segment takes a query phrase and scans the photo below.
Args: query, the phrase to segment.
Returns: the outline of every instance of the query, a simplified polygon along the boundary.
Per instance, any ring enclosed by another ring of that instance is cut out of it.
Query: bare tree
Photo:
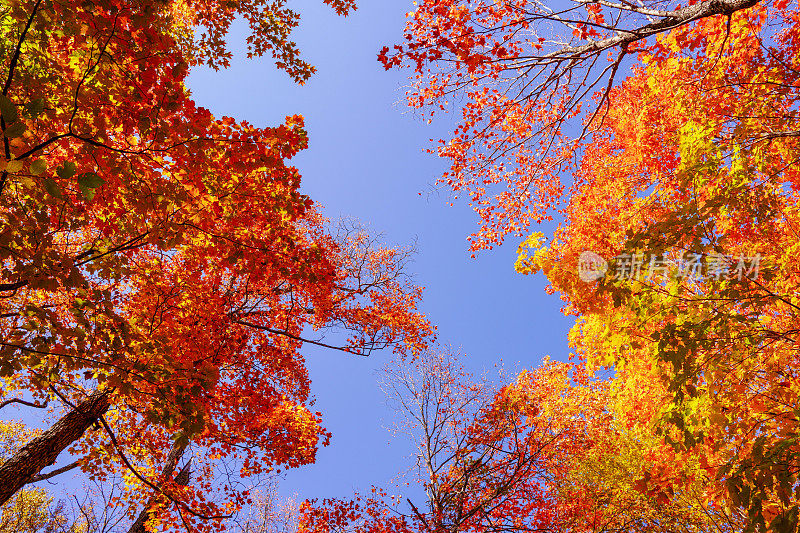
[[[541,498],[540,483],[548,478],[548,449],[561,435],[537,424],[529,424],[525,413],[512,409],[496,409],[498,390],[485,375],[477,379],[464,368],[460,355],[447,350],[426,352],[418,361],[388,369],[382,386],[390,398],[400,408],[405,430],[417,444],[416,475],[425,487],[426,507],[421,508],[407,498],[411,511],[409,518],[416,519],[424,531],[432,533],[452,533],[474,530],[500,533],[506,531],[524,532],[541,530],[533,515],[513,514],[507,511],[540,508],[547,503]]]
[[[298,533],[299,505],[297,499],[292,497],[286,498],[280,497],[277,490],[277,483],[273,483],[264,490],[260,490],[255,494],[253,503],[246,511],[241,513],[231,522],[230,531],[237,533]]]

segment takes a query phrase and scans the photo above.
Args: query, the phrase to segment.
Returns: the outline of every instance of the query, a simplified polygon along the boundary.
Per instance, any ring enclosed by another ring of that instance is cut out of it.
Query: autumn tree
[[[25,489],[15,494],[13,498],[0,507],[0,533],[59,533],[68,531],[71,525],[62,506],[54,503],[54,498],[43,489],[38,487]],[[27,428],[20,422],[0,421],[0,462],[4,461],[14,453],[21,443],[31,438],[35,432]]]
[[[796,377],[798,283],[795,248],[797,240],[797,124],[793,110],[798,70],[784,59],[796,46],[796,12],[771,12],[765,8],[729,21],[707,21],[698,45],[705,53],[683,58],[676,44],[692,37],[689,31],[665,37],[646,65],[612,94],[615,103],[577,171],[584,182],[570,201],[566,222],[550,246],[534,253],[524,252],[521,270],[543,268],[556,289],[569,301],[569,310],[584,317],[577,336],[594,364],[624,364],[638,360],[648,361],[668,383],[671,396],[660,415],[664,436],[677,448],[702,461],[704,471],[718,488],[717,505],[742,507],[759,530],[795,531],[799,496],[795,489],[800,466],[797,444]],[[600,283],[583,283],[574,267],[584,249],[615,259]],[[772,48],[762,45],[769,23],[787,24]],[[638,262],[646,253],[649,262],[636,277],[622,267],[628,258]]]
[[[652,421],[659,408],[649,400],[655,395],[666,396],[666,391],[652,375],[641,377],[638,391],[622,376],[612,379],[589,375],[584,364],[544,362],[538,369],[522,372],[513,382],[496,388],[485,380],[474,380],[451,353],[427,353],[413,371],[407,364],[393,372],[386,386],[408,418],[402,423],[417,444],[414,481],[424,488],[426,501],[415,503],[411,497],[390,496],[380,489],[352,500],[307,501],[301,508],[300,531],[322,533],[333,531],[440,532],[639,532],[710,531],[725,533],[743,530],[743,513],[733,514],[708,502],[707,481],[696,464],[675,461],[680,456],[653,431]],[[655,478],[683,481],[659,491],[649,482]],[[631,401],[644,403],[639,409],[630,410]],[[649,389],[650,397],[641,397],[642,389]]]
[[[784,62],[782,68],[791,71],[792,39],[783,40],[780,46],[771,45],[771,37],[791,29],[797,13],[785,0],[762,2],[755,0],[728,0],[696,2],[683,6],[675,2],[626,2],[577,0],[561,3],[533,0],[471,1],[462,0],[424,1],[409,13],[402,44],[384,48],[379,58],[387,68],[406,66],[413,70],[408,106],[431,116],[457,102],[461,118],[452,138],[442,140],[433,151],[450,161],[450,168],[438,183],[469,199],[482,221],[479,230],[470,238],[473,252],[501,243],[507,234],[522,235],[532,223],[551,219],[556,207],[562,207],[567,190],[561,178],[577,167],[576,157],[591,143],[591,133],[603,124],[608,110],[615,105],[610,89],[629,72],[629,67],[654,51],[666,52],[657,38],[671,32],[675,55],[691,54],[712,55],[720,50],[703,48],[707,36],[722,41],[727,33],[727,20],[759,20],[759,40],[770,50],[762,54]],[[791,85],[761,86],[774,96],[797,94]],[[769,134],[773,137],[791,135],[797,129],[790,119]],[[744,49],[744,44],[729,40],[726,44]]]
[[[299,18],[280,1],[245,0],[234,2],[107,0],[25,0],[0,3],[1,68],[0,247],[0,373],[5,397],[35,405],[63,405],[64,415],[0,465],[0,502],[6,502],[70,446],[81,468],[97,480],[123,470],[139,504],[154,501],[161,526],[229,515],[248,501],[246,488],[236,483],[216,487],[221,498],[213,500],[214,462],[229,461],[243,477],[313,462],[317,447],[329,438],[312,406],[307,370],[299,349],[309,342],[364,356],[378,348],[417,349],[431,329],[415,308],[421,294],[401,272],[409,251],[386,248],[355,227],[336,232],[299,190],[300,176],[286,161],[307,145],[302,117],[293,116],[277,127],[261,128],[228,117],[218,118],[194,103],[184,82],[193,65],[227,66],[225,35],[234,17],[243,17],[250,24],[249,55],[272,54],[278,66],[301,84],[313,71],[288,38]],[[188,486],[176,482],[177,471],[161,469],[172,450],[191,443],[208,459]],[[343,343],[330,344],[320,336],[329,328],[345,332]],[[324,0],[342,15],[355,7],[347,0]]]
[[[542,443],[534,443],[535,434],[526,432],[518,415],[498,412],[488,415],[495,391],[487,377],[476,378],[464,368],[461,354],[444,348],[425,352],[416,359],[388,365],[381,385],[398,414],[395,431],[408,436],[416,448],[410,486],[422,488],[426,497],[422,502],[391,495],[382,489],[374,489],[371,494],[347,500],[306,501],[301,508],[299,531],[328,532],[332,530],[449,533],[485,528],[489,531],[507,531],[509,523],[522,518],[522,513],[507,513],[514,505],[530,508],[542,507],[534,474],[541,474]]]
[[[494,390],[486,376],[477,378],[464,368],[463,355],[446,348],[424,353],[416,360],[387,366],[382,382],[382,388],[398,414],[396,431],[407,435],[417,448],[415,455],[414,481],[425,488],[426,502],[418,507],[410,499],[406,500],[410,507],[408,519],[430,532],[462,531],[485,515],[488,509],[517,488],[527,473],[536,468],[536,451],[529,456],[519,449],[518,441],[503,442],[501,438],[482,443],[478,442],[472,429],[491,401]],[[514,457],[511,478],[492,487],[485,485],[487,463],[502,456]],[[516,420],[506,420],[507,424],[515,424]]]
[[[797,144],[798,6],[788,2],[694,2],[687,6],[641,2],[451,2],[423,2],[409,16],[405,44],[380,55],[386,66],[408,64],[416,73],[408,101],[415,108],[446,106],[445,100],[463,99],[462,121],[454,136],[436,150],[453,163],[441,183],[469,196],[483,223],[471,242],[473,250],[489,247],[556,214],[565,220],[547,245],[544,234],[534,234],[522,246],[518,269],[525,273],[543,270],[566,303],[565,311],[581,317],[572,339],[593,367],[652,369],[667,383],[668,399],[656,418],[662,438],[684,454],[681,461],[697,461],[717,493],[713,498],[718,509],[744,509],[752,528],[794,532],[798,526],[796,377],[797,331]],[[598,281],[580,279],[578,265],[586,250],[612,261]],[[669,476],[642,490],[659,490],[677,482]],[[626,373],[632,383],[642,377]]]
[[[550,460],[542,463],[537,479],[548,498],[548,507],[532,506],[539,513],[546,512],[538,530],[550,531],[637,532],[712,531],[722,533],[741,531],[744,525],[742,512],[718,507],[709,496],[708,480],[695,462],[686,461],[654,431],[653,417],[658,411],[658,399],[667,396],[662,384],[649,372],[639,368],[621,371],[614,377],[588,372],[584,364],[553,363],[545,361],[538,369],[523,372],[499,393],[492,406],[493,411],[527,413],[525,424],[539,434],[543,426],[559,438],[546,441],[545,451]],[[529,513],[525,508],[513,507],[505,510],[512,516]],[[531,531],[518,526],[513,531]],[[650,483],[654,479],[670,482]]]

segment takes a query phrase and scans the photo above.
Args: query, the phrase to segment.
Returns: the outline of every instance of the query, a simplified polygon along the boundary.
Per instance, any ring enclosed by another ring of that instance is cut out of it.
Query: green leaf
[[[18,120],[18,115],[16,107],[13,103],[8,97],[4,95],[0,95],[0,112],[7,125],[14,123]]]
[[[105,183],[103,179],[95,173],[91,172],[82,173],[78,178],[78,184],[82,194],[87,201],[91,201],[96,195],[96,189]]]
[[[45,100],[41,98],[30,101],[27,105],[26,104],[25,113],[33,119],[44,111],[45,104]]]
[[[17,122],[7,127],[4,132],[5,137],[10,139],[14,138],[21,137],[27,129],[25,124],[21,122]]]
[[[79,184],[79,188],[86,201],[91,201],[95,197],[96,193],[97,192],[95,188],[86,187],[82,185]]]
[[[56,182],[49,178],[44,181],[44,186],[47,192],[52,196],[59,199],[63,199],[63,194],[60,188]]]
[[[87,172],[80,175],[78,179],[79,186],[94,189],[98,188],[106,182],[101,177],[96,174],[92,172]]]
[[[47,165],[45,159],[36,159],[30,166],[30,173],[38,176],[42,174],[46,171]]]
[[[69,179],[73,177],[77,171],[77,167],[76,163],[72,162],[64,162],[63,165],[57,168],[56,172],[59,177],[63,179]]]

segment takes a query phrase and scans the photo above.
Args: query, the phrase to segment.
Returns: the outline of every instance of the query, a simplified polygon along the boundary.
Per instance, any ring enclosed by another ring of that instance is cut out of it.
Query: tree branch
[[[243,320],[236,320],[235,322],[246,327],[250,327],[278,335],[284,336],[305,343],[312,344],[318,346],[356,355],[367,357],[368,353],[356,351],[346,347],[336,346],[324,343],[303,338],[283,330],[279,330],[245,321]]]
[[[13,80],[14,72],[20,56],[22,45],[33,22],[33,20],[43,0],[37,0],[37,1],[32,10],[25,27],[22,32],[9,65],[9,73],[3,87],[2,94],[7,95]]]
[[[0,410],[7,406],[16,403],[35,408],[47,408],[48,403],[43,404],[39,404],[34,402],[29,402],[18,398],[14,398],[0,403]]]
[[[27,484],[35,483],[41,481],[46,480],[76,468],[80,465],[78,461],[73,462],[65,466],[54,470],[45,474],[39,474],[33,477]]]

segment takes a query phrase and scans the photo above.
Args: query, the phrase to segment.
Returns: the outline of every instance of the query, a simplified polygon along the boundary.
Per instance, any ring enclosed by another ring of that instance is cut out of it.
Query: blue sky
[[[408,72],[385,72],[376,59],[380,47],[399,41],[410,1],[361,2],[357,12],[346,18],[338,17],[319,0],[304,0],[294,3],[304,16],[295,37],[307,60],[319,68],[317,75],[304,87],[293,84],[267,60],[246,60],[243,53],[244,26],[236,26],[230,40],[236,56],[229,70],[195,69],[188,82],[196,102],[218,116],[227,115],[261,126],[275,125],[291,114],[304,114],[311,147],[292,161],[303,174],[303,189],[333,218],[352,216],[367,224],[372,232],[383,233],[388,242],[401,245],[417,240],[418,255],[411,267],[417,283],[426,287],[423,309],[438,328],[440,340],[469,354],[468,366],[478,372],[502,360],[508,370],[535,367],[545,354],[559,360],[567,356],[566,334],[573,321],[561,315],[559,298],[544,294],[544,278],[517,275],[513,268],[516,244],[512,239],[503,247],[471,260],[465,237],[475,228],[476,217],[464,201],[449,208],[447,191],[433,192],[431,186],[444,167],[444,162],[424,152],[431,138],[448,134],[448,116],[430,126],[404,108],[403,91]],[[376,372],[387,362],[388,352],[362,358],[324,350],[306,349],[318,410],[322,411],[326,427],[333,433],[332,445],[320,451],[316,464],[289,472],[281,485],[281,492],[306,497],[346,497],[373,484],[385,485],[408,466],[409,443],[395,440],[388,430],[393,414],[378,387]]]

